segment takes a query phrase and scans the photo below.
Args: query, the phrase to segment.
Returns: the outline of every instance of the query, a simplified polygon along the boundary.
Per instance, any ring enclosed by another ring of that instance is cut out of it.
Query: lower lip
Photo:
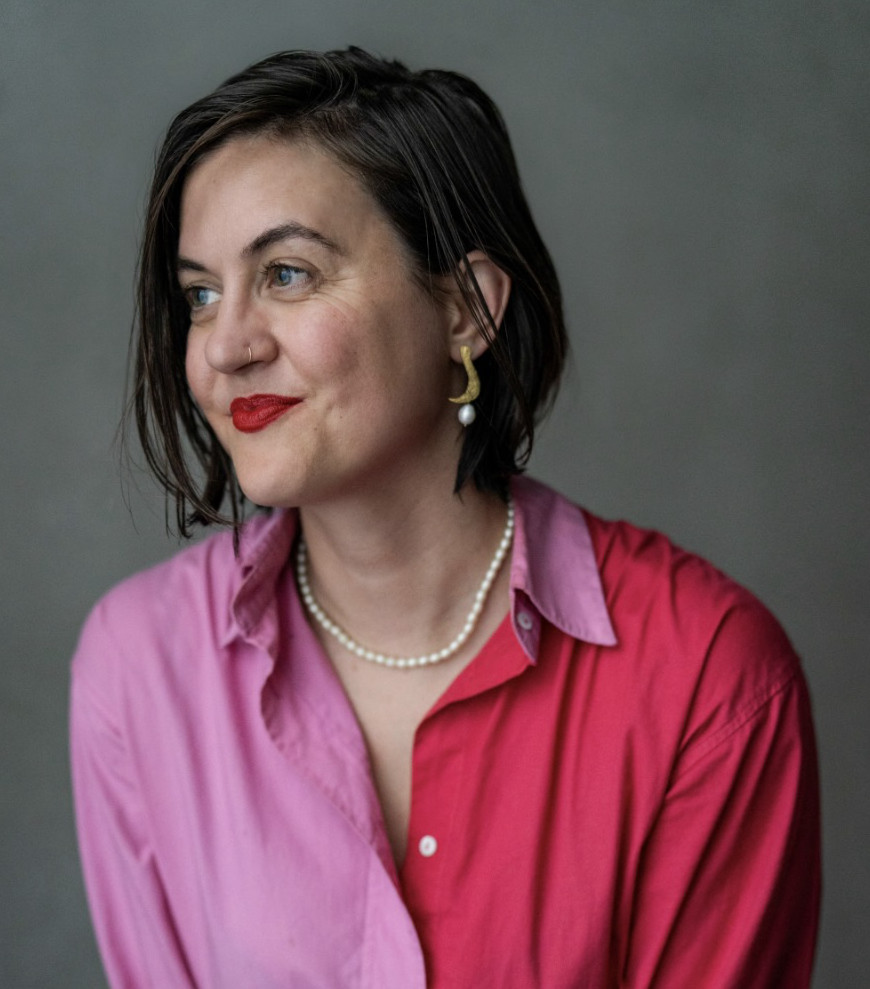
[[[253,433],[264,429],[294,407],[299,404],[300,399],[275,396],[251,400],[236,399],[231,403],[230,410],[235,428],[243,433]]]

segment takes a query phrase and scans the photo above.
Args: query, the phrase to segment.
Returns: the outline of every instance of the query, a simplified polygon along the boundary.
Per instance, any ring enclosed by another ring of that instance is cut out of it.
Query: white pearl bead
[[[473,405],[469,403],[470,404],[463,404],[458,411],[458,418],[460,423],[465,427],[466,427],[473,423],[476,417],[476,411]]]

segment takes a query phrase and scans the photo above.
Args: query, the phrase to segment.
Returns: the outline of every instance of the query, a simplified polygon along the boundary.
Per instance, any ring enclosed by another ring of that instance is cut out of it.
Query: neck
[[[360,501],[308,507],[299,512],[307,546],[309,586],[321,607],[356,640],[381,653],[402,656],[424,655],[447,645],[463,625],[504,530],[507,508],[498,498],[467,489],[459,496],[430,487],[421,495],[398,497],[396,490]],[[496,610],[505,611],[508,565],[504,564],[491,594]]]

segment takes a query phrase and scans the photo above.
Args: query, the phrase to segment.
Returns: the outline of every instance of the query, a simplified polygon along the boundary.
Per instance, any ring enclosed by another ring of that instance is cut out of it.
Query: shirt
[[[392,860],[364,742],[348,700],[303,613],[288,562],[296,528],[294,512],[259,517],[245,526],[238,558],[225,532],[116,587],[96,606],[83,631],[72,669],[72,761],[80,847],[97,938],[112,986],[417,989],[421,987],[801,987],[809,983],[819,899],[818,785],[808,697],[796,656],[778,624],[756,599],[709,565],[654,533],[593,517],[531,479],[512,484],[516,510],[509,617],[429,712],[415,734],[408,853],[400,872]]]

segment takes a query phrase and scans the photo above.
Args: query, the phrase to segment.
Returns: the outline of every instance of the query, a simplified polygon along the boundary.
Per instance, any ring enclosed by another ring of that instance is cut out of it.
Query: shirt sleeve
[[[800,989],[810,984],[820,901],[820,839],[817,764],[808,693],[796,656],[774,620],[764,613],[759,624],[758,617],[727,622],[716,642],[706,674],[717,686],[700,685],[697,703],[660,812],[643,848],[633,906],[627,960],[621,985],[627,989],[673,989],[690,986],[708,989]],[[765,686],[759,686],[758,673],[746,674],[747,667],[771,672]],[[710,697],[723,695],[723,680],[731,696],[717,705]],[[764,652],[747,664],[746,651]]]
[[[97,607],[86,624],[73,662],[71,700],[71,754],[73,789],[81,859],[93,923],[107,976],[112,987],[171,989],[194,986],[167,901],[158,866],[149,841],[145,807],[126,749],[119,682],[123,656],[110,630],[105,602]]]

